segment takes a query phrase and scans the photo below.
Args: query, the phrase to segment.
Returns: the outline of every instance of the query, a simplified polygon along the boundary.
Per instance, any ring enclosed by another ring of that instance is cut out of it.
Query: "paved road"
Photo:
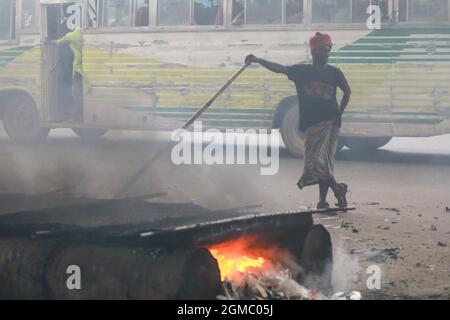
[[[386,261],[383,265],[384,278],[382,294],[389,295],[447,298],[450,293],[450,255],[449,251],[450,215],[444,208],[450,206],[450,135],[430,138],[396,138],[382,149],[369,153],[360,153],[345,149],[337,155],[336,176],[350,185],[349,203],[359,208],[354,213],[341,214],[328,220],[321,216],[315,217],[331,231],[335,245],[339,287],[364,290],[365,252],[371,248],[399,248],[399,258]],[[148,156],[166,148],[169,135],[161,133],[110,133],[103,139],[94,143],[83,143],[66,129],[53,132],[46,144],[32,147],[15,145],[3,136],[0,140],[0,178],[3,193],[41,194],[63,189],[72,195],[94,198],[108,198],[116,193]],[[261,176],[259,165],[173,165],[168,153],[162,155],[128,192],[129,197],[162,192],[168,193],[157,201],[176,203],[194,203],[213,210],[250,206],[255,206],[253,211],[289,210],[305,206],[314,206],[318,197],[316,187],[299,192],[295,184],[302,171],[303,160],[293,159],[283,147],[280,151],[279,173],[272,176]],[[54,222],[74,222],[82,225],[111,224],[144,220],[146,216],[141,212],[135,216],[131,210],[122,214],[56,218]],[[4,200],[0,212],[10,212],[20,207],[33,206],[33,201],[27,204]],[[66,201],[58,199],[60,194],[54,192],[55,197],[39,202],[39,206],[54,205]],[[348,223],[351,227],[341,228],[343,222]],[[359,281],[350,281],[358,273]]]
[[[114,195],[141,165],[149,154],[153,155],[166,147],[168,135],[151,133],[113,133],[96,143],[83,143],[67,130],[56,130],[45,144],[34,147],[15,145],[5,138],[0,138],[0,177],[3,181],[2,186],[4,192],[43,193],[62,188],[72,188],[72,192],[82,196],[108,198]],[[314,205],[317,195],[314,187],[299,193],[295,184],[302,171],[303,162],[289,156],[283,146],[280,151],[279,172],[272,176],[261,176],[260,165],[173,165],[169,152],[165,152],[128,192],[129,196],[168,191],[166,201],[179,202],[194,202],[212,209],[217,209],[252,204],[262,205],[268,210],[290,208],[301,205]],[[347,181],[351,188],[350,202],[360,203],[369,202],[385,202],[387,206],[414,205],[422,203],[439,204],[447,200],[450,183],[450,135],[430,138],[397,138],[382,149],[372,153],[364,154],[345,149],[337,155],[336,178]]]

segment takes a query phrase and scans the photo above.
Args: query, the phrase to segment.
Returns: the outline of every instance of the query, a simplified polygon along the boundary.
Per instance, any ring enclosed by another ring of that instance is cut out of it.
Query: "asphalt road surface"
[[[315,216],[316,222],[326,226],[333,236],[335,268],[334,283],[337,290],[360,290],[365,298],[399,298],[450,299],[450,208],[450,168],[450,135],[427,138],[397,138],[381,149],[371,153],[360,153],[345,149],[338,153],[335,170],[337,180],[344,181],[350,186],[349,205],[356,206],[357,210],[332,216]],[[15,145],[3,134],[0,138],[0,182],[1,192],[0,215],[35,208],[56,206],[75,199],[112,198],[149,156],[167,149],[169,137],[168,133],[139,132],[111,132],[96,142],[83,142],[68,130],[54,130],[46,143],[36,146]],[[162,193],[151,201],[193,204],[212,210],[226,210],[232,208],[246,212],[265,212],[289,210],[315,206],[318,196],[317,186],[298,191],[296,183],[302,172],[303,161],[291,157],[281,146],[278,174],[261,176],[261,164],[231,165],[174,165],[169,152],[165,151],[128,191],[126,197],[134,197]],[[89,216],[48,216],[48,222],[73,223],[84,226],[105,225],[145,221],[150,218],[143,212],[136,213],[131,210],[109,215],[105,213]],[[366,283],[368,278],[367,269],[372,264],[381,268],[381,290],[368,290]],[[386,250],[392,254],[374,260],[374,254]],[[25,194],[29,196],[26,201],[16,196]],[[333,203],[333,195],[329,193],[329,201]]]

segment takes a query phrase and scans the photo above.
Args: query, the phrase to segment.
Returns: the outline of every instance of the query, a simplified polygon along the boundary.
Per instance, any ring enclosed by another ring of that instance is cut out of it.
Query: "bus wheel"
[[[108,130],[107,129],[87,128],[72,128],[73,132],[77,135],[83,140],[88,141],[92,140],[96,140],[100,138],[106,134]]]
[[[354,137],[347,137],[342,139],[345,145],[346,146],[351,149],[357,151],[368,151],[375,150],[382,147],[391,141],[392,137],[370,137],[366,138]]]
[[[290,105],[285,111],[281,119],[280,131],[283,141],[289,152],[289,153],[295,157],[303,157],[304,135],[299,131],[299,122],[298,107],[295,105]]]
[[[3,121],[5,130],[8,135],[13,141],[21,143],[36,143],[45,140],[49,133],[50,129],[41,127],[39,113],[33,101],[29,98],[22,96],[18,96],[9,102],[4,114]]]

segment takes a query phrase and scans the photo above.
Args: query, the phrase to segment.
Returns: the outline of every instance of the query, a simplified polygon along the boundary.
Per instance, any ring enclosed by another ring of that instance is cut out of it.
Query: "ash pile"
[[[313,289],[308,289],[301,285],[293,279],[289,271],[286,270],[281,272],[265,272],[259,277],[249,274],[244,277],[243,282],[237,284],[231,281],[227,280],[222,283],[223,293],[217,296],[217,300],[361,300],[362,297],[359,291],[343,292],[337,292],[330,296],[327,296]]]

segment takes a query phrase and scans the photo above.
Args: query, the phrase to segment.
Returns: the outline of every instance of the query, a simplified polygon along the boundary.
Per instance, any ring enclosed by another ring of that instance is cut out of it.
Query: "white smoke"
[[[347,291],[352,290],[359,278],[361,269],[358,259],[348,254],[347,253],[343,243],[339,240],[334,240],[333,247],[333,275],[332,284],[335,291]]]

